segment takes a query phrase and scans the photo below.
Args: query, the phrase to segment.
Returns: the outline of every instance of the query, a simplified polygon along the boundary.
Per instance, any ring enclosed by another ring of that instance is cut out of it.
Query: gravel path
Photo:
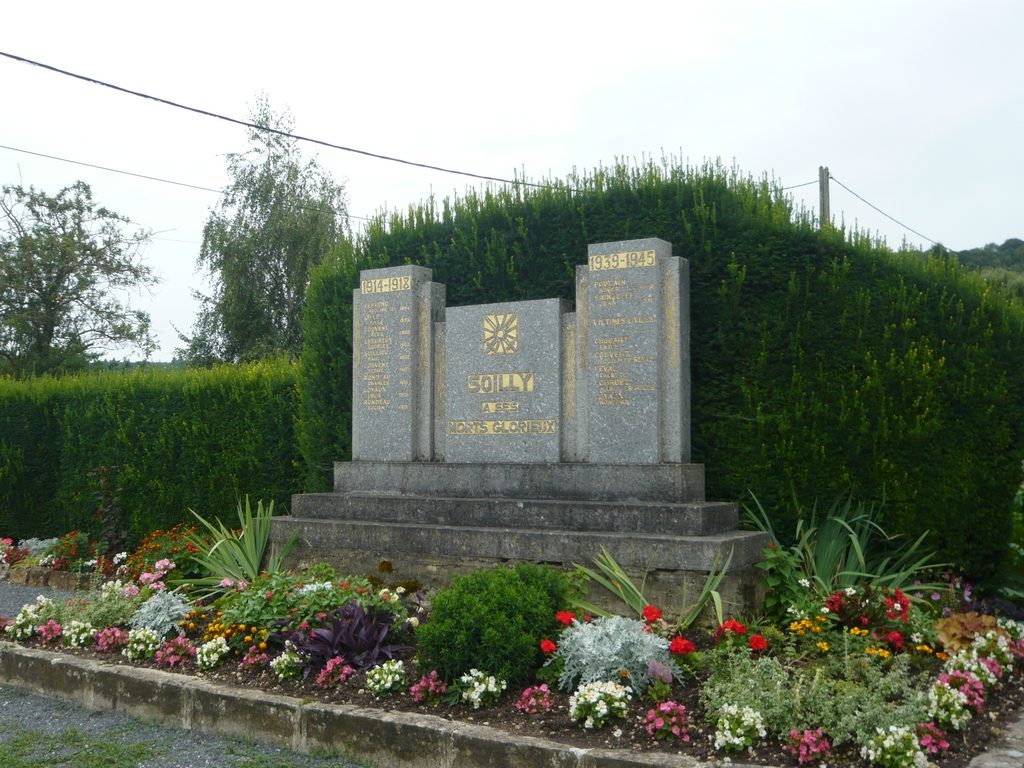
[[[303,755],[286,750],[205,735],[167,726],[151,725],[116,712],[90,710],[59,700],[27,693],[13,687],[0,684],[0,755],[4,745],[28,733],[35,734],[40,744],[52,743],[46,736],[62,736],[76,732],[86,737],[127,745],[144,744],[149,747],[151,756],[135,765],[141,768],[191,768],[195,766],[228,766],[234,768],[358,768],[362,766],[335,758]],[[23,604],[34,601],[37,595],[44,594],[55,600],[66,597],[68,593],[37,587],[27,587],[0,580],[0,616],[14,616]],[[46,755],[35,755],[40,764],[61,765],[66,763],[48,760]]]

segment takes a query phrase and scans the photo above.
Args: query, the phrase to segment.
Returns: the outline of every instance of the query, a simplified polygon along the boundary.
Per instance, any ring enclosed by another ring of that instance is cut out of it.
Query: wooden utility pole
[[[823,229],[830,226],[829,191],[829,170],[827,166],[819,166],[819,208],[820,228]]]

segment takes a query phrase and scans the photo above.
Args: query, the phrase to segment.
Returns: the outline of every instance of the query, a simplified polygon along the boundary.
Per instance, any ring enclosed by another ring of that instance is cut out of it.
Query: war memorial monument
[[[274,519],[273,539],[280,542],[297,530],[300,542],[292,558],[299,562],[327,561],[350,573],[375,572],[382,561],[392,565],[397,576],[435,586],[448,583],[452,575],[503,562],[590,563],[603,547],[639,581],[646,573],[645,595],[669,608],[697,595],[708,571],[731,555],[729,574],[722,587],[724,599],[746,609],[758,603],[759,579],[751,567],[767,542],[763,534],[739,530],[736,504],[705,501],[703,465],[690,463],[689,277],[687,260],[672,256],[670,242],[652,238],[590,245],[587,263],[576,268],[576,309],[560,298],[446,308],[444,285],[432,282],[431,269],[410,265],[363,271],[353,297],[353,348],[352,461],[335,463],[333,492],[294,496],[290,515]]]

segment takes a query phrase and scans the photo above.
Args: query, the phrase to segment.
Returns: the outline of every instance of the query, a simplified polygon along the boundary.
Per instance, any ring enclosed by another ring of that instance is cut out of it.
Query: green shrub
[[[556,631],[555,613],[567,605],[570,595],[570,581],[566,575],[547,567],[521,563],[513,568],[501,567],[475,573],[456,579],[450,587],[438,591],[431,601],[431,616],[416,632],[418,663],[423,670],[437,670],[449,683],[475,667],[506,681],[511,685],[527,682],[543,658],[539,642]]]
[[[294,426],[297,404],[296,365],[283,360],[208,369],[138,370],[19,381],[0,379],[0,532],[17,537],[59,535],[72,530],[86,531],[95,540],[108,531],[110,516],[97,515],[99,503],[118,511],[117,520],[133,543],[152,531],[190,520],[189,508],[208,515],[210,510],[231,510],[244,493],[268,500],[284,501],[300,489],[300,471]]]
[[[699,693],[709,723],[714,723],[726,703],[748,704],[760,712],[770,733],[784,738],[792,729],[801,730],[819,727],[829,734],[837,745],[850,742],[863,743],[880,727],[892,724],[913,726],[927,720],[927,686],[921,685],[923,677],[914,671],[910,654],[899,655],[883,663],[863,655],[844,655],[838,650],[823,664],[808,665],[798,660],[787,660],[770,656],[754,657],[742,649],[728,654],[718,654],[709,666],[710,675]]]
[[[586,260],[588,243],[654,236],[669,241],[691,267],[692,459],[705,465],[708,498],[739,501],[751,489],[771,513],[790,516],[772,521],[779,530],[792,530],[795,511],[785,511],[789,498],[826,503],[841,495],[886,502],[882,527],[914,540],[928,529],[939,560],[958,563],[974,578],[992,574],[1004,556],[1010,536],[1010,508],[1024,446],[1024,306],[941,252],[895,252],[859,234],[835,228],[819,230],[811,219],[794,210],[784,190],[715,165],[692,169],[670,159],[661,164],[623,165],[571,177],[537,189],[509,186],[497,191],[470,192],[462,199],[422,205],[371,221],[352,252],[319,278],[338,287],[309,297],[321,344],[306,350],[317,357],[331,343],[330,367],[304,356],[303,405],[303,419],[316,418],[308,432],[336,442],[314,456],[315,439],[302,451],[309,471],[324,477],[331,458],[341,458],[348,445],[327,432],[330,424],[348,424],[350,399],[333,395],[351,388],[350,310],[338,303],[360,269],[413,263],[433,269],[433,279],[446,285],[447,305],[574,296],[574,269]]]

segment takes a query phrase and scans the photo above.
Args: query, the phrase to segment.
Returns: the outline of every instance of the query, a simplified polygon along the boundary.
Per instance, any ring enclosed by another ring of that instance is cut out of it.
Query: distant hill
[[[1024,240],[1016,238],[1009,238],[1001,246],[991,243],[982,247],[959,252],[958,257],[961,264],[969,269],[976,270],[980,277],[990,283],[1002,285],[1009,295],[1024,301]]]
[[[1016,238],[1009,238],[1001,246],[991,243],[979,248],[961,251],[957,254],[962,265],[973,268],[998,268],[1016,272],[1024,272],[1024,240]]]

